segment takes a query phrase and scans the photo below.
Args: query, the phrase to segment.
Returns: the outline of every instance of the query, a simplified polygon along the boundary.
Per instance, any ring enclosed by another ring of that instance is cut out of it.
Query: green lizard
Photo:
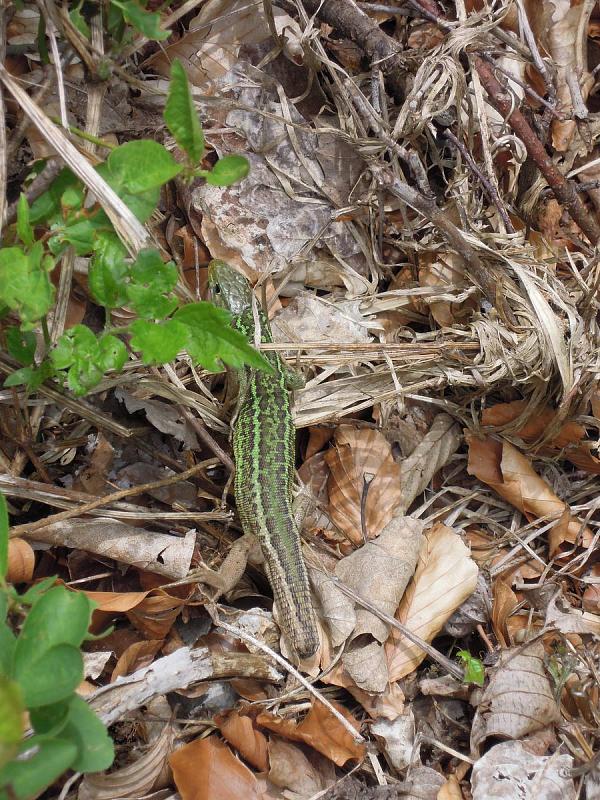
[[[293,383],[289,371],[277,353],[269,352],[264,355],[274,369],[272,373],[245,367],[233,370],[239,391],[236,411],[232,421],[235,470],[234,488],[238,513],[245,534],[251,534],[260,544],[267,574],[282,618],[284,633],[300,658],[311,656],[317,649],[319,640],[306,569],[301,551],[300,536],[292,511],[291,498],[295,456],[295,431],[291,414],[290,393]],[[222,261],[212,261],[209,267],[209,287],[213,302],[229,310],[234,316],[233,326],[245,335],[251,343],[273,341],[267,316],[254,305],[252,289],[244,276]]]

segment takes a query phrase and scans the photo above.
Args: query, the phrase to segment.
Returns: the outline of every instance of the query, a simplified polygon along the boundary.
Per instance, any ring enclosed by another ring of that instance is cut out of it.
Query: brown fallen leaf
[[[478,305],[477,295],[467,291],[472,285],[465,276],[465,269],[464,258],[456,253],[450,251],[446,252],[422,252],[419,256],[419,282],[421,286],[435,288],[444,299],[432,299],[426,304],[438,325],[448,327],[469,318]],[[420,303],[425,303],[425,297]]]
[[[115,681],[119,676],[127,675],[152,663],[154,657],[159,650],[163,643],[162,638],[157,640],[143,640],[133,643],[122,653],[117,662],[111,676],[111,682]]]
[[[162,640],[166,637],[180,612],[182,608],[186,604],[186,600],[177,597],[173,597],[165,593],[161,593],[148,596],[126,613],[131,622],[148,638]]]
[[[574,608],[557,593],[548,606],[546,612],[546,624],[550,627],[556,628],[565,634],[593,634],[600,637],[600,615]]]
[[[393,459],[390,444],[378,430],[371,428],[358,428],[348,425],[342,425],[336,429],[333,446],[326,454],[326,459],[331,471],[328,482],[329,498],[329,511],[331,519],[350,541],[357,545],[362,544],[366,538],[375,538],[390,520],[401,499],[400,482],[400,468]]]
[[[250,716],[241,714],[233,710],[226,714],[220,714],[215,717],[215,722],[224,738],[237,750],[244,759],[261,772],[266,772],[269,768],[268,746],[266,737],[254,727],[253,722]]]
[[[454,612],[474,591],[477,583],[478,569],[461,537],[450,528],[439,523],[426,533],[416,571],[408,586],[396,615],[398,620],[427,642],[431,642]],[[390,681],[394,681],[409,674],[427,657],[422,650],[394,629],[386,645],[386,651]]]
[[[455,774],[451,774],[439,791],[436,800],[464,800],[464,796],[458,779]]]
[[[35,555],[31,546],[26,540],[19,538],[14,538],[9,540],[8,551],[7,581],[14,584],[32,581],[35,564]]]
[[[228,747],[215,736],[204,738],[198,738],[178,749],[170,755],[169,760],[176,786],[183,800],[253,800],[262,800],[264,794],[257,779],[249,769],[235,757]]]
[[[400,509],[406,511],[415,499],[428,485],[435,474],[443,467],[458,448],[462,439],[460,428],[448,414],[438,414],[434,419],[429,430],[411,454],[400,463],[401,483],[401,496]]]
[[[268,712],[263,712],[257,716],[256,721],[258,725],[274,732],[285,738],[306,743],[341,767],[350,759],[361,761],[365,754],[365,746],[356,742],[349,733],[321,702],[314,701],[306,717],[299,723],[279,717]],[[360,725],[344,707],[334,702],[336,708],[358,731]]]
[[[544,480],[537,475],[530,463],[517,449],[507,442],[488,437],[479,438],[467,431],[465,435],[469,446],[468,472],[491,487],[502,497],[522,512],[530,522],[542,517],[558,520],[549,533],[549,547],[551,558],[555,555],[563,541],[573,543],[580,541],[585,548],[593,541],[593,533],[589,528],[571,516],[568,506],[560,500]]]
[[[560,718],[549,680],[544,668],[544,646],[540,640],[514,649],[502,651],[497,667],[491,672],[491,678],[475,714],[471,732],[471,752],[477,755],[483,742],[490,737],[517,739],[558,722]]]
[[[593,443],[584,439],[586,431],[583,426],[571,420],[563,423],[556,422],[558,415],[554,409],[547,407],[530,416],[525,423],[516,429],[516,434],[527,443],[535,442],[548,434],[555,427],[556,431],[539,451],[541,455],[558,455],[560,450],[562,456],[579,468],[600,475],[600,459],[590,454]],[[521,400],[496,405],[485,409],[480,420],[483,426],[501,427],[517,420],[527,409],[527,401]]]
[[[491,621],[495,636],[499,642],[504,647],[508,647],[510,642],[508,635],[507,620],[518,604],[518,598],[507,581],[500,577],[494,582],[493,589],[493,597]]]
[[[269,755],[270,767],[268,775],[270,782],[282,789],[290,791],[290,797],[301,798],[310,798],[332,785],[335,781],[335,769],[331,763],[320,756],[320,771],[300,748],[300,747],[273,735],[269,742]]]

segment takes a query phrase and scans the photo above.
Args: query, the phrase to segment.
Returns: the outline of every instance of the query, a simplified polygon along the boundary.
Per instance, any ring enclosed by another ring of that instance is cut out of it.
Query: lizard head
[[[208,272],[208,283],[211,300],[217,305],[227,309],[236,316],[252,307],[252,290],[248,281],[243,275],[225,262],[220,260],[212,260],[209,265]]]

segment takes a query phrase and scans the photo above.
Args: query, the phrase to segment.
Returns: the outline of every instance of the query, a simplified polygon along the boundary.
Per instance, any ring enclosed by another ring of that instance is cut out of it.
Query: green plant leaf
[[[123,342],[115,336],[107,334],[100,338],[98,342],[98,353],[99,365],[103,372],[111,370],[120,371],[127,360],[127,350]]]
[[[75,325],[60,337],[55,347],[50,353],[50,357],[54,365],[58,369],[63,369],[69,367],[79,358],[90,359],[96,354],[97,344],[97,339],[91,329],[84,325]]]
[[[133,140],[125,143],[114,149],[109,155],[106,163],[111,174],[118,184],[133,194],[139,194],[149,190],[158,188],[174,178],[182,169],[182,165],[178,164],[170,153],[158,142],[151,140]]]
[[[30,331],[21,331],[17,326],[12,326],[6,329],[7,350],[12,357],[23,365],[30,366],[34,363],[34,359],[37,342],[35,334]]]
[[[72,24],[86,39],[91,40],[91,33],[87,22],[81,12],[81,7],[82,3],[80,3],[69,12],[69,17]]]
[[[175,286],[177,282],[177,269],[173,261],[164,262],[159,253],[155,248],[141,250],[131,268],[131,278],[134,282],[153,287],[157,292],[166,292],[172,290]]]
[[[131,345],[133,349],[140,352],[144,364],[163,364],[173,360],[179,351],[184,350],[188,336],[187,326],[173,320],[159,323],[155,323],[140,319],[133,322],[130,326],[132,334]]]
[[[457,655],[464,665],[464,677],[463,679],[465,683],[473,683],[479,686],[483,686],[485,679],[485,669],[481,660],[473,656],[466,650],[459,650]]]
[[[8,566],[9,524],[7,503],[4,495],[0,492],[0,583],[6,578]]]
[[[183,67],[179,60],[175,59],[171,66],[171,79],[168,96],[163,115],[168,128],[181,149],[185,151],[192,165],[200,163],[205,150],[204,136],[189,86],[187,76]]]
[[[24,743],[25,753],[30,753],[29,757],[12,761],[0,771],[0,787],[11,786],[11,800],[28,800],[37,796],[44,789],[52,784],[60,775],[70,767],[77,755],[77,748],[74,742],[60,739],[44,740],[37,737],[33,737]],[[9,795],[0,788],[0,800],[8,800]]]
[[[28,202],[24,193],[21,193],[17,205],[17,215],[16,228],[19,239],[27,246],[31,246],[34,241],[34,235],[30,220],[30,211]]]
[[[67,722],[70,710],[70,705],[71,697],[60,702],[31,709],[29,713],[31,725],[36,733],[48,737],[56,737],[64,728]],[[66,736],[60,738],[72,738]]]
[[[69,697],[83,679],[83,660],[79,647],[71,644],[62,643],[44,650],[37,657],[26,660],[19,658],[20,636],[15,651],[15,677],[21,688],[26,706],[30,708],[54,704]]]
[[[245,178],[249,172],[250,166],[248,161],[245,157],[237,155],[228,155],[218,160],[211,170],[205,174],[206,181],[211,185],[225,187],[230,185]]]
[[[207,302],[202,301],[181,307],[174,314],[173,319],[187,327],[188,333],[186,349],[195,362],[201,364],[207,369],[215,372],[221,369],[220,361],[239,368],[245,364],[270,372],[274,371],[267,359],[254,349],[243,335],[230,326],[231,315],[225,310]]]
[[[35,242],[28,253],[17,247],[0,248],[0,301],[19,314],[22,321],[22,329],[31,329],[37,321],[46,315],[52,304],[54,297],[54,288],[51,283],[45,265],[42,261],[43,249],[41,242]]]
[[[44,593],[56,583],[57,577],[55,576],[50,576],[29,587],[23,594],[19,595],[19,602],[23,605],[31,605],[38,600],[40,596]]]
[[[89,266],[88,276],[89,288],[94,298],[98,303],[107,308],[117,308],[123,306],[127,301],[126,283],[129,272],[129,267],[126,261],[127,252],[116,234],[109,232],[102,232],[97,235],[94,245],[94,255]]]
[[[125,20],[148,39],[159,41],[169,37],[170,31],[160,29],[160,15],[156,12],[149,12],[142,8],[139,3],[134,0],[111,0],[111,5],[115,6],[121,10]]]
[[[62,586],[54,586],[36,599],[24,623],[19,636],[15,658],[15,669],[19,670],[21,666],[41,657],[45,651],[59,644],[68,644],[78,648],[86,636],[94,605],[84,593],[71,591]]]
[[[4,676],[0,674],[0,771],[16,753],[23,733],[23,716],[25,708],[23,703],[21,691],[18,684]]]
[[[109,768],[114,760],[114,744],[102,722],[82,698],[75,696],[70,700],[68,720],[62,735],[75,743],[78,749],[77,757],[71,766],[75,770],[79,772],[97,772]]]
[[[61,198],[64,192],[70,187],[81,186],[77,178],[68,168],[64,168],[50,185],[48,189],[31,204],[29,217],[31,224],[36,224],[50,219],[60,214],[61,208]]]
[[[11,630],[5,621],[6,613],[4,613],[2,621],[0,621],[0,672],[8,676],[12,675],[12,671],[14,652],[16,645],[16,638]]]
[[[6,379],[4,383],[4,387],[23,385],[27,386],[28,391],[32,392],[36,391],[45,380],[55,374],[55,372],[50,362],[46,360],[37,367],[26,367],[13,371]]]

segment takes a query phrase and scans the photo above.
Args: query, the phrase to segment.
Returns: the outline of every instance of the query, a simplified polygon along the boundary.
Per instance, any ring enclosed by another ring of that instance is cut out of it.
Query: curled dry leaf
[[[222,735],[240,754],[245,760],[261,772],[265,772],[269,769],[268,747],[266,737],[254,727],[253,722],[250,716],[238,714],[235,710],[229,713],[217,715],[215,721]]]
[[[434,288],[439,291],[432,297],[426,297],[420,302],[426,302],[435,321],[441,326],[451,326],[470,317],[478,305],[477,290],[473,291],[472,283],[466,279],[463,257],[453,252],[449,251],[440,253],[425,252],[419,253],[419,282],[421,286]]]
[[[541,640],[510,650],[502,651],[498,665],[492,673],[490,682],[484,693],[474,718],[471,734],[471,751],[478,754],[480,746],[488,737],[518,739],[558,722],[560,718],[557,707],[544,666],[544,648]]]
[[[401,496],[400,509],[407,510],[415,498],[425,489],[436,472],[443,467],[458,448],[462,438],[460,428],[448,414],[438,414],[434,419],[430,429],[422,440],[408,457],[403,460],[400,466],[401,480]]]
[[[171,724],[165,724],[161,733],[145,753],[140,757],[127,766],[109,773],[96,773],[85,775],[79,789],[78,800],[113,800],[117,798],[139,798],[152,790],[163,772],[167,763],[167,759],[172,750],[175,736],[175,730]]]
[[[568,775],[573,763],[573,758],[565,753],[561,754],[557,752],[547,757],[536,755],[526,749],[520,741],[497,743],[474,764],[471,779],[471,784],[473,800],[490,800],[495,797],[504,800],[533,800],[537,798],[545,800],[573,800],[576,796],[573,779]]]
[[[412,631],[426,641],[431,642],[454,612],[474,591],[477,583],[478,569],[461,537],[450,528],[442,524],[436,524],[425,536],[416,571],[407,588],[397,613],[396,618]],[[413,671],[426,657],[422,650],[394,629],[386,647],[390,682],[397,680]]]
[[[129,647],[126,648],[119,658],[111,676],[111,682],[115,681],[119,676],[128,674],[151,664],[156,654],[162,645],[164,640],[160,639],[158,640],[144,640],[132,643]]]
[[[571,420],[560,424],[556,410],[546,407],[528,416],[525,423],[517,427],[515,433],[527,443],[534,442],[542,438],[551,437],[539,451],[541,455],[561,455],[579,468],[595,474],[600,474],[600,460],[591,454],[592,442],[585,440],[586,431],[583,426]],[[520,400],[496,405],[484,410],[481,419],[482,425],[498,427],[507,425],[519,419],[527,410],[527,402]]]
[[[331,519],[350,541],[357,545],[362,544],[366,538],[375,538],[391,519],[401,500],[400,483],[400,469],[393,459],[390,444],[380,432],[372,428],[358,428],[348,425],[342,425],[336,431],[333,448],[327,452],[326,459],[331,471],[328,483]]]
[[[262,712],[256,719],[257,724],[286,738],[307,744],[341,767],[348,761],[352,759],[360,761],[365,757],[365,746],[356,742],[345,727],[337,720],[322,703],[314,700],[306,717],[299,723],[279,717],[267,712]],[[345,708],[333,702],[335,708],[359,731],[360,725]]]
[[[178,537],[129,525],[110,518],[101,517],[93,520],[71,519],[59,521],[36,532],[36,539],[55,545],[84,550],[88,552],[164,576],[172,580],[183,578],[188,573],[197,535],[194,530],[188,531],[184,537]]]
[[[335,575],[348,586],[377,606],[381,611],[390,616],[394,615],[407,586],[414,573],[423,542],[423,522],[409,517],[395,516],[378,537],[340,561],[335,568]],[[353,633],[342,659],[347,671],[359,687],[370,692],[383,692],[389,680],[383,646],[389,635],[389,625],[369,610],[359,607],[355,611],[356,621]]]
[[[259,783],[251,771],[238,759],[233,754],[228,747],[215,736],[196,739],[173,752],[168,759],[173,773],[174,780],[182,800],[238,800],[242,797],[246,800],[259,800],[264,796]]]
[[[277,737],[271,737],[269,744],[269,755],[270,767],[268,777],[270,782],[282,789],[288,790],[285,796],[291,799],[311,798],[330,786],[335,780],[334,766],[322,758],[321,771],[315,766],[298,746]],[[327,763],[332,769],[327,769]]]
[[[411,708],[407,708],[404,713],[393,720],[380,719],[370,726],[373,735],[382,745],[386,758],[393,767],[398,770],[404,770],[409,766],[414,756],[415,721],[414,714]]]
[[[594,634],[600,637],[600,616],[596,614],[574,608],[557,594],[548,605],[546,615],[546,624],[557,629],[566,634]]]
[[[7,581],[11,583],[22,583],[31,581],[35,565],[35,554],[30,544],[25,540],[18,538],[9,539],[8,552]]]
[[[593,540],[593,535],[590,529],[571,516],[568,506],[560,500],[544,480],[537,475],[530,463],[517,449],[505,441],[499,441],[491,437],[478,438],[467,431],[466,436],[469,447],[468,472],[491,487],[502,497],[522,512],[530,522],[542,517],[558,520],[549,535],[550,555],[553,557],[562,543],[566,541],[573,543],[580,541],[587,547]]]

